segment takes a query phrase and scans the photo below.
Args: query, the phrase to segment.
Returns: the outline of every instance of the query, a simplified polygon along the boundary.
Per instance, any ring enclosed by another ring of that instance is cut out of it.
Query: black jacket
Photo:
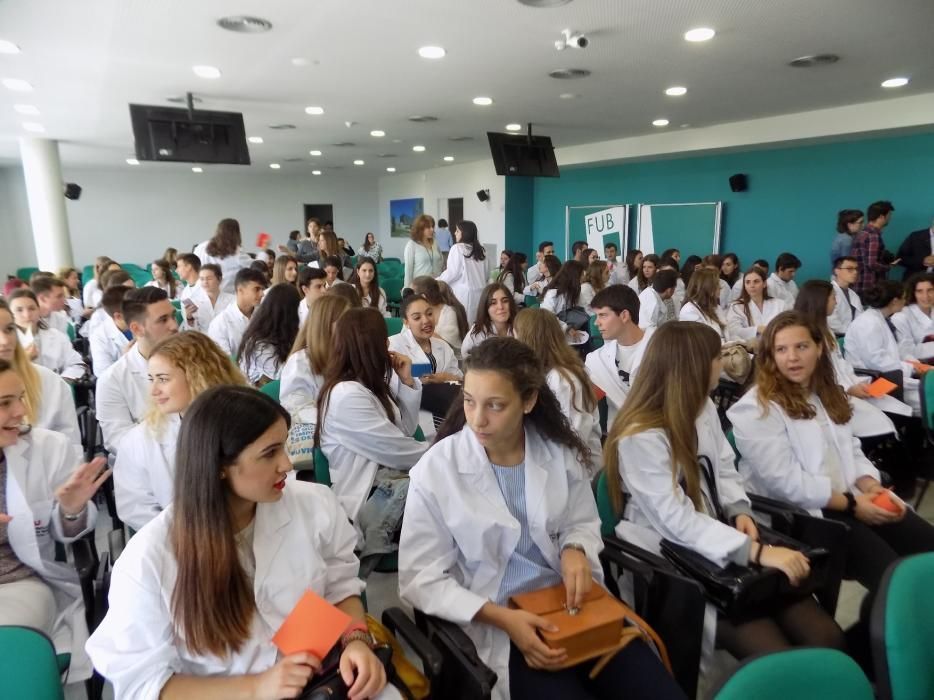
[[[901,260],[900,265],[906,269],[902,279],[906,279],[915,273],[925,271],[926,267],[923,263],[923,259],[932,254],[930,230],[927,228],[913,232],[908,235],[899,248],[897,255]]]

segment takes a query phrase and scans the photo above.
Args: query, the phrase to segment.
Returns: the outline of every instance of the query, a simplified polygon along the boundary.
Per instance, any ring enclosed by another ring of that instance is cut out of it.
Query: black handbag
[[[323,672],[319,675],[313,676],[309,683],[298,697],[298,700],[345,700],[348,696],[348,689],[340,673],[339,664],[340,656],[343,650],[338,643],[329,653],[322,664]],[[373,651],[387,671],[387,678],[392,680],[391,666],[392,648],[387,644],[375,646]]]
[[[664,557],[683,573],[701,584],[709,601],[724,615],[733,621],[741,621],[772,611],[783,602],[808,596],[825,586],[833,572],[830,551],[821,547],[810,547],[768,527],[757,524],[761,543],[800,550],[810,561],[810,575],[797,586],[792,586],[786,575],[778,569],[767,568],[751,564],[744,566],[731,562],[721,567],[689,548],[665,539],[661,540],[661,551]],[[699,462],[717,519],[729,525],[721,504],[711,462],[706,456],[699,456]]]

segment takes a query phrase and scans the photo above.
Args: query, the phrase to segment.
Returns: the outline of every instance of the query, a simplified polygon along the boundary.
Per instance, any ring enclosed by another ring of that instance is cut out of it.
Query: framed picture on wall
[[[417,217],[424,213],[424,203],[423,198],[411,198],[407,199],[390,200],[389,204],[390,208],[390,233],[391,237],[407,237],[410,235],[411,227]]]

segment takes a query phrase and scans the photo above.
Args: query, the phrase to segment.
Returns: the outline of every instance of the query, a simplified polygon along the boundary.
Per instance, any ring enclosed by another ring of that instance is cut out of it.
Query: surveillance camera
[[[563,38],[555,43],[556,49],[561,50],[570,47],[580,49],[585,49],[590,45],[590,40],[583,34],[566,28],[562,33]]]

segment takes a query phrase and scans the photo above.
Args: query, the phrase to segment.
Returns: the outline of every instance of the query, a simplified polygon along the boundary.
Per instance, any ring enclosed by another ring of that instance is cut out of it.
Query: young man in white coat
[[[629,390],[632,376],[637,369],[654,329],[642,330],[638,325],[640,317],[640,301],[634,290],[624,285],[612,285],[597,293],[590,304],[596,316],[595,322],[604,341],[602,347],[588,354],[585,363],[589,375],[594,384],[605,393],[608,405],[607,428],[611,425]]]
[[[165,291],[154,286],[130,290],[126,295],[122,307],[123,317],[134,337],[135,344],[98,379],[96,395],[96,413],[102,432],[105,447],[111,454],[116,454],[121,437],[142,419],[148,406],[149,388],[147,360],[153,347],[165,337],[178,332],[174,306],[170,302]]]
[[[863,305],[859,296],[851,286],[855,284],[858,279],[859,269],[858,262],[855,257],[845,256],[837,259],[834,263],[833,276],[831,281],[836,301],[835,309],[827,318],[829,328],[837,336],[845,335],[850,324],[863,310]]]
[[[237,353],[244,333],[254,310],[260,304],[266,285],[266,278],[260,271],[250,268],[244,268],[237,272],[235,282],[236,301],[228,306],[211,321],[207,334],[217,343],[226,354],[232,356]]]
[[[780,254],[776,260],[775,270],[769,277],[767,281],[768,292],[771,297],[784,300],[789,308],[793,308],[798,292],[798,288],[794,280],[797,271],[801,266],[801,261],[793,254],[785,252]]]
[[[100,306],[106,315],[90,332],[89,339],[93,373],[99,377],[122,356],[131,340],[127,337],[128,329],[122,315],[122,308],[123,300],[129,289],[123,286],[108,288],[103,294]]]
[[[644,330],[657,327],[667,320],[674,320],[668,318],[666,301],[674,296],[679,278],[677,272],[671,269],[664,269],[657,272],[651,284],[639,294],[640,307],[639,312],[639,327]]]
[[[214,318],[235,301],[236,295],[222,291],[222,271],[218,265],[210,263],[202,266],[199,272],[199,290],[200,304],[188,305],[182,302],[185,308],[186,326],[185,330],[194,329],[206,334]],[[196,293],[192,293],[193,298]]]
[[[27,413],[23,398],[25,386],[9,362],[0,359],[0,625],[21,625],[38,629],[52,638],[57,653],[70,653],[69,682],[90,678],[91,667],[83,648],[88,632],[79,581],[73,564],[56,561],[56,543],[68,544],[94,530],[97,512],[92,498],[97,489],[110,474],[101,458],[82,465],[81,449],[61,434],[38,428],[23,428],[23,422]]]
[[[32,282],[31,287],[37,298],[40,309],[40,317],[48,327],[56,329],[68,335],[72,325],[66,309],[67,305],[66,293],[67,285],[60,279],[53,277],[38,277]]]

